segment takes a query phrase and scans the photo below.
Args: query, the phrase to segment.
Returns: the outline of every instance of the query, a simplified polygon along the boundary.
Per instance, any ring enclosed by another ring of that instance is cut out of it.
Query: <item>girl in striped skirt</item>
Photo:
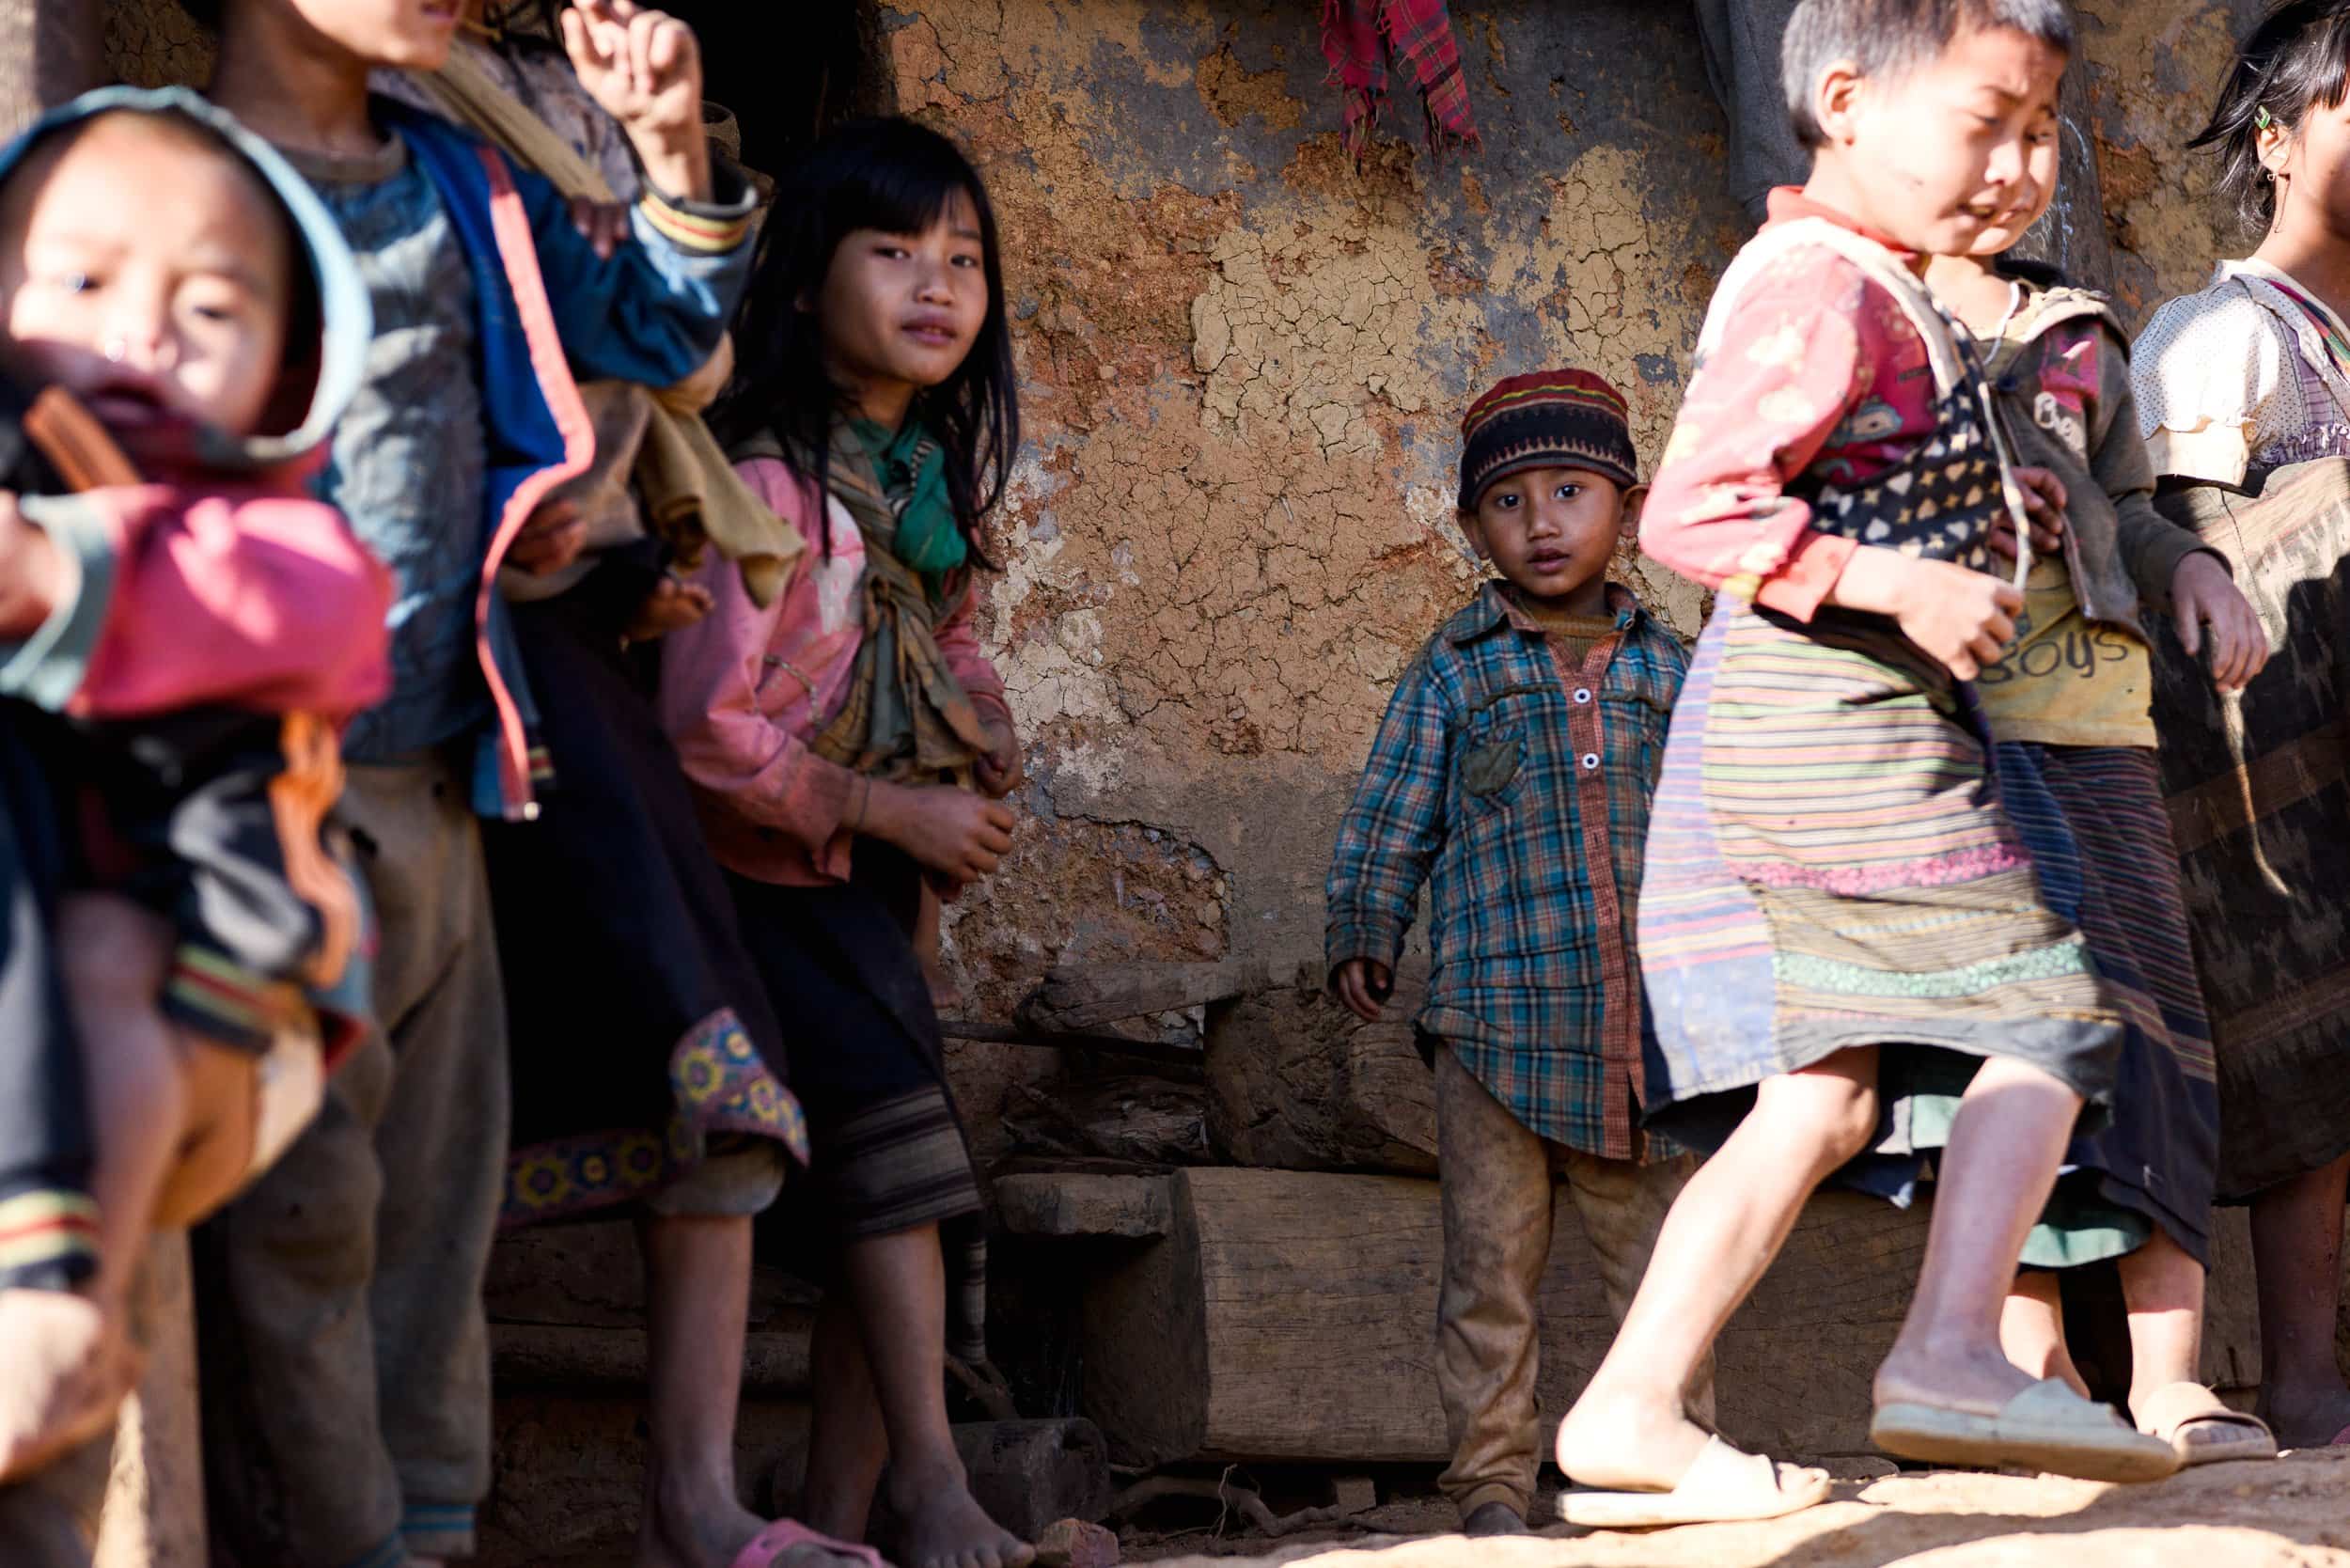
[[[2071,25],[2060,0],[1995,0],[1935,8],[1885,0],[1804,0],[1788,25],[1784,68],[1797,133],[1816,157],[1809,185],[1774,194],[1770,221],[1723,277],[1640,534],[1648,554],[1720,591],[1672,721],[1639,902],[1639,946],[1655,1037],[1641,1089],[1652,1127],[1709,1155],[1672,1210],[1618,1340],[1559,1433],[1559,1465],[1577,1482],[1624,1490],[1565,1503],[1577,1523],[1768,1516],[1824,1497],[1826,1478],[1738,1452],[1688,1419],[1682,1390],[1822,1181],[1837,1171],[1899,1197],[1933,1160],[1938,1197],[1915,1300],[1875,1383],[1874,1440],[1905,1458],[2150,1480],[2176,1468],[2175,1454],[2054,1378],[2034,1381],[2003,1356],[1998,1325],[2025,1234],[2043,1207],[2081,1109],[2108,1104],[2123,1019],[2076,926],[2051,906],[2000,793],[1973,677],[2012,640],[2022,596],[1992,545],[2024,512],[2023,483],[1994,427],[1979,365],[1919,279],[1926,256],[1963,252],[2018,201],[2029,152],[2053,134]],[[1915,1115],[1931,1096],[1962,1097],[1947,1127]]]

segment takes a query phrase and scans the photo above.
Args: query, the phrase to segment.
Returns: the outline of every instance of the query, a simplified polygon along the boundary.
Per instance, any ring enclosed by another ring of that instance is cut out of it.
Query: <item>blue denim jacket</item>
[[[551,489],[587,467],[594,437],[572,374],[666,387],[700,367],[718,345],[750,266],[748,195],[726,204],[686,206],[649,194],[632,213],[633,240],[603,259],[576,229],[561,193],[461,128],[382,98],[372,110],[433,181],[469,261],[478,319],[477,347],[486,456],[481,515],[462,525],[482,544],[477,637],[492,709],[476,757],[476,806],[485,815],[518,819],[536,815],[532,778],[544,771],[532,701],[494,574],[515,532]],[[404,706],[438,709],[446,695],[395,690],[381,712],[385,729],[399,731]]]

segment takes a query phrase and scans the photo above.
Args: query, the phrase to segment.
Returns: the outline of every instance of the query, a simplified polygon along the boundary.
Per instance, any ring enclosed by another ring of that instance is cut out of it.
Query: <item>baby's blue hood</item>
[[[214,466],[267,469],[296,461],[322,446],[361,383],[373,324],[367,291],[337,226],[304,179],[278,152],[225,111],[186,88],[146,89],[113,86],[92,90],[45,114],[0,151],[0,182],[7,181],[34,145],[51,133],[104,113],[120,111],[180,115],[215,134],[232,152],[249,162],[286,210],[306,253],[317,298],[321,333],[316,380],[307,412],[290,432],[232,440],[216,431],[201,432],[202,459]]]

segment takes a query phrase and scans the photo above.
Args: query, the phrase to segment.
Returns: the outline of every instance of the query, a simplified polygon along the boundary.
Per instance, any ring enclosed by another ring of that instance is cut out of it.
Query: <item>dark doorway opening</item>
[[[827,125],[868,109],[865,36],[856,0],[671,0],[666,8],[694,25],[702,41],[707,98],[734,111],[743,132],[743,162],[755,170],[777,174]]]

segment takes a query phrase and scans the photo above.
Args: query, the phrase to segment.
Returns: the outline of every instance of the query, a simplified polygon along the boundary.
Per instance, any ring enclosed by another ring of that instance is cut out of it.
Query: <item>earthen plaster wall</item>
[[[1030,748],[1027,821],[1007,866],[949,913],[948,948],[976,1012],[1001,1017],[1049,964],[1095,958],[1311,957],[1319,949],[1322,878],[1331,835],[1394,678],[1478,577],[1451,519],[1455,424],[1465,398],[1497,376],[1566,361],[1599,368],[1627,392],[1644,461],[1652,465],[1670,425],[1709,290],[1744,232],[1724,183],[1721,131],[1687,7],[1639,0],[1511,0],[1452,7],[1483,149],[1432,162],[1408,87],[1364,167],[1346,159],[1308,0],[866,0],[881,98],[959,136],[983,167],[1004,227],[1027,437],[998,527],[984,615]],[[2132,321],[2242,245],[2211,212],[2200,161],[2183,151],[2258,0],[2080,0],[2090,95],[2121,303]],[[109,0],[109,60],[130,80],[190,80],[208,53],[169,0]],[[967,1105],[987,1144],[1006,1075],[1050,1072],[1051,1055],[975,1046],[959,1060]],[[1700,594],[1626,552],[1620,572],[1680,632],[1698,630]]]
[[[1500,375],[1567,361],[1597,368],[1627,392],[1643,461],[1652,466],[1671,422],[1712,283],[1743,235],[1721,169],[1722,132],[1687,8],[1617,0],[1455,5],[1452,12],[1484,148],[1432,162],[1409,97],[1360,171],[1342,155],[1312,7],[1295,0],[900,0],[878,10],[896,104],[964,138],[984,169],[1007,233],[1028,440],[1000,527],[991,635],[1031,747],[1033,823],[1006,869],[953,917],[953,952],[980,998],[1001,1007],[1046,964],[1075,957],[1318,953],[1322,880],[1332,832],[1393,682],[1427,635],[1477,580],[1451,516],[1455,424],[1465,397]],[[2133,321],[2238,245],[2212,219],[2198,162],[2182,153],[2255,6],[2207,0],[2086,0],[2085,53],[2122,305]],[[1698,591],[1625,552],[1621,574],[1684,635],[1699,629]]]

